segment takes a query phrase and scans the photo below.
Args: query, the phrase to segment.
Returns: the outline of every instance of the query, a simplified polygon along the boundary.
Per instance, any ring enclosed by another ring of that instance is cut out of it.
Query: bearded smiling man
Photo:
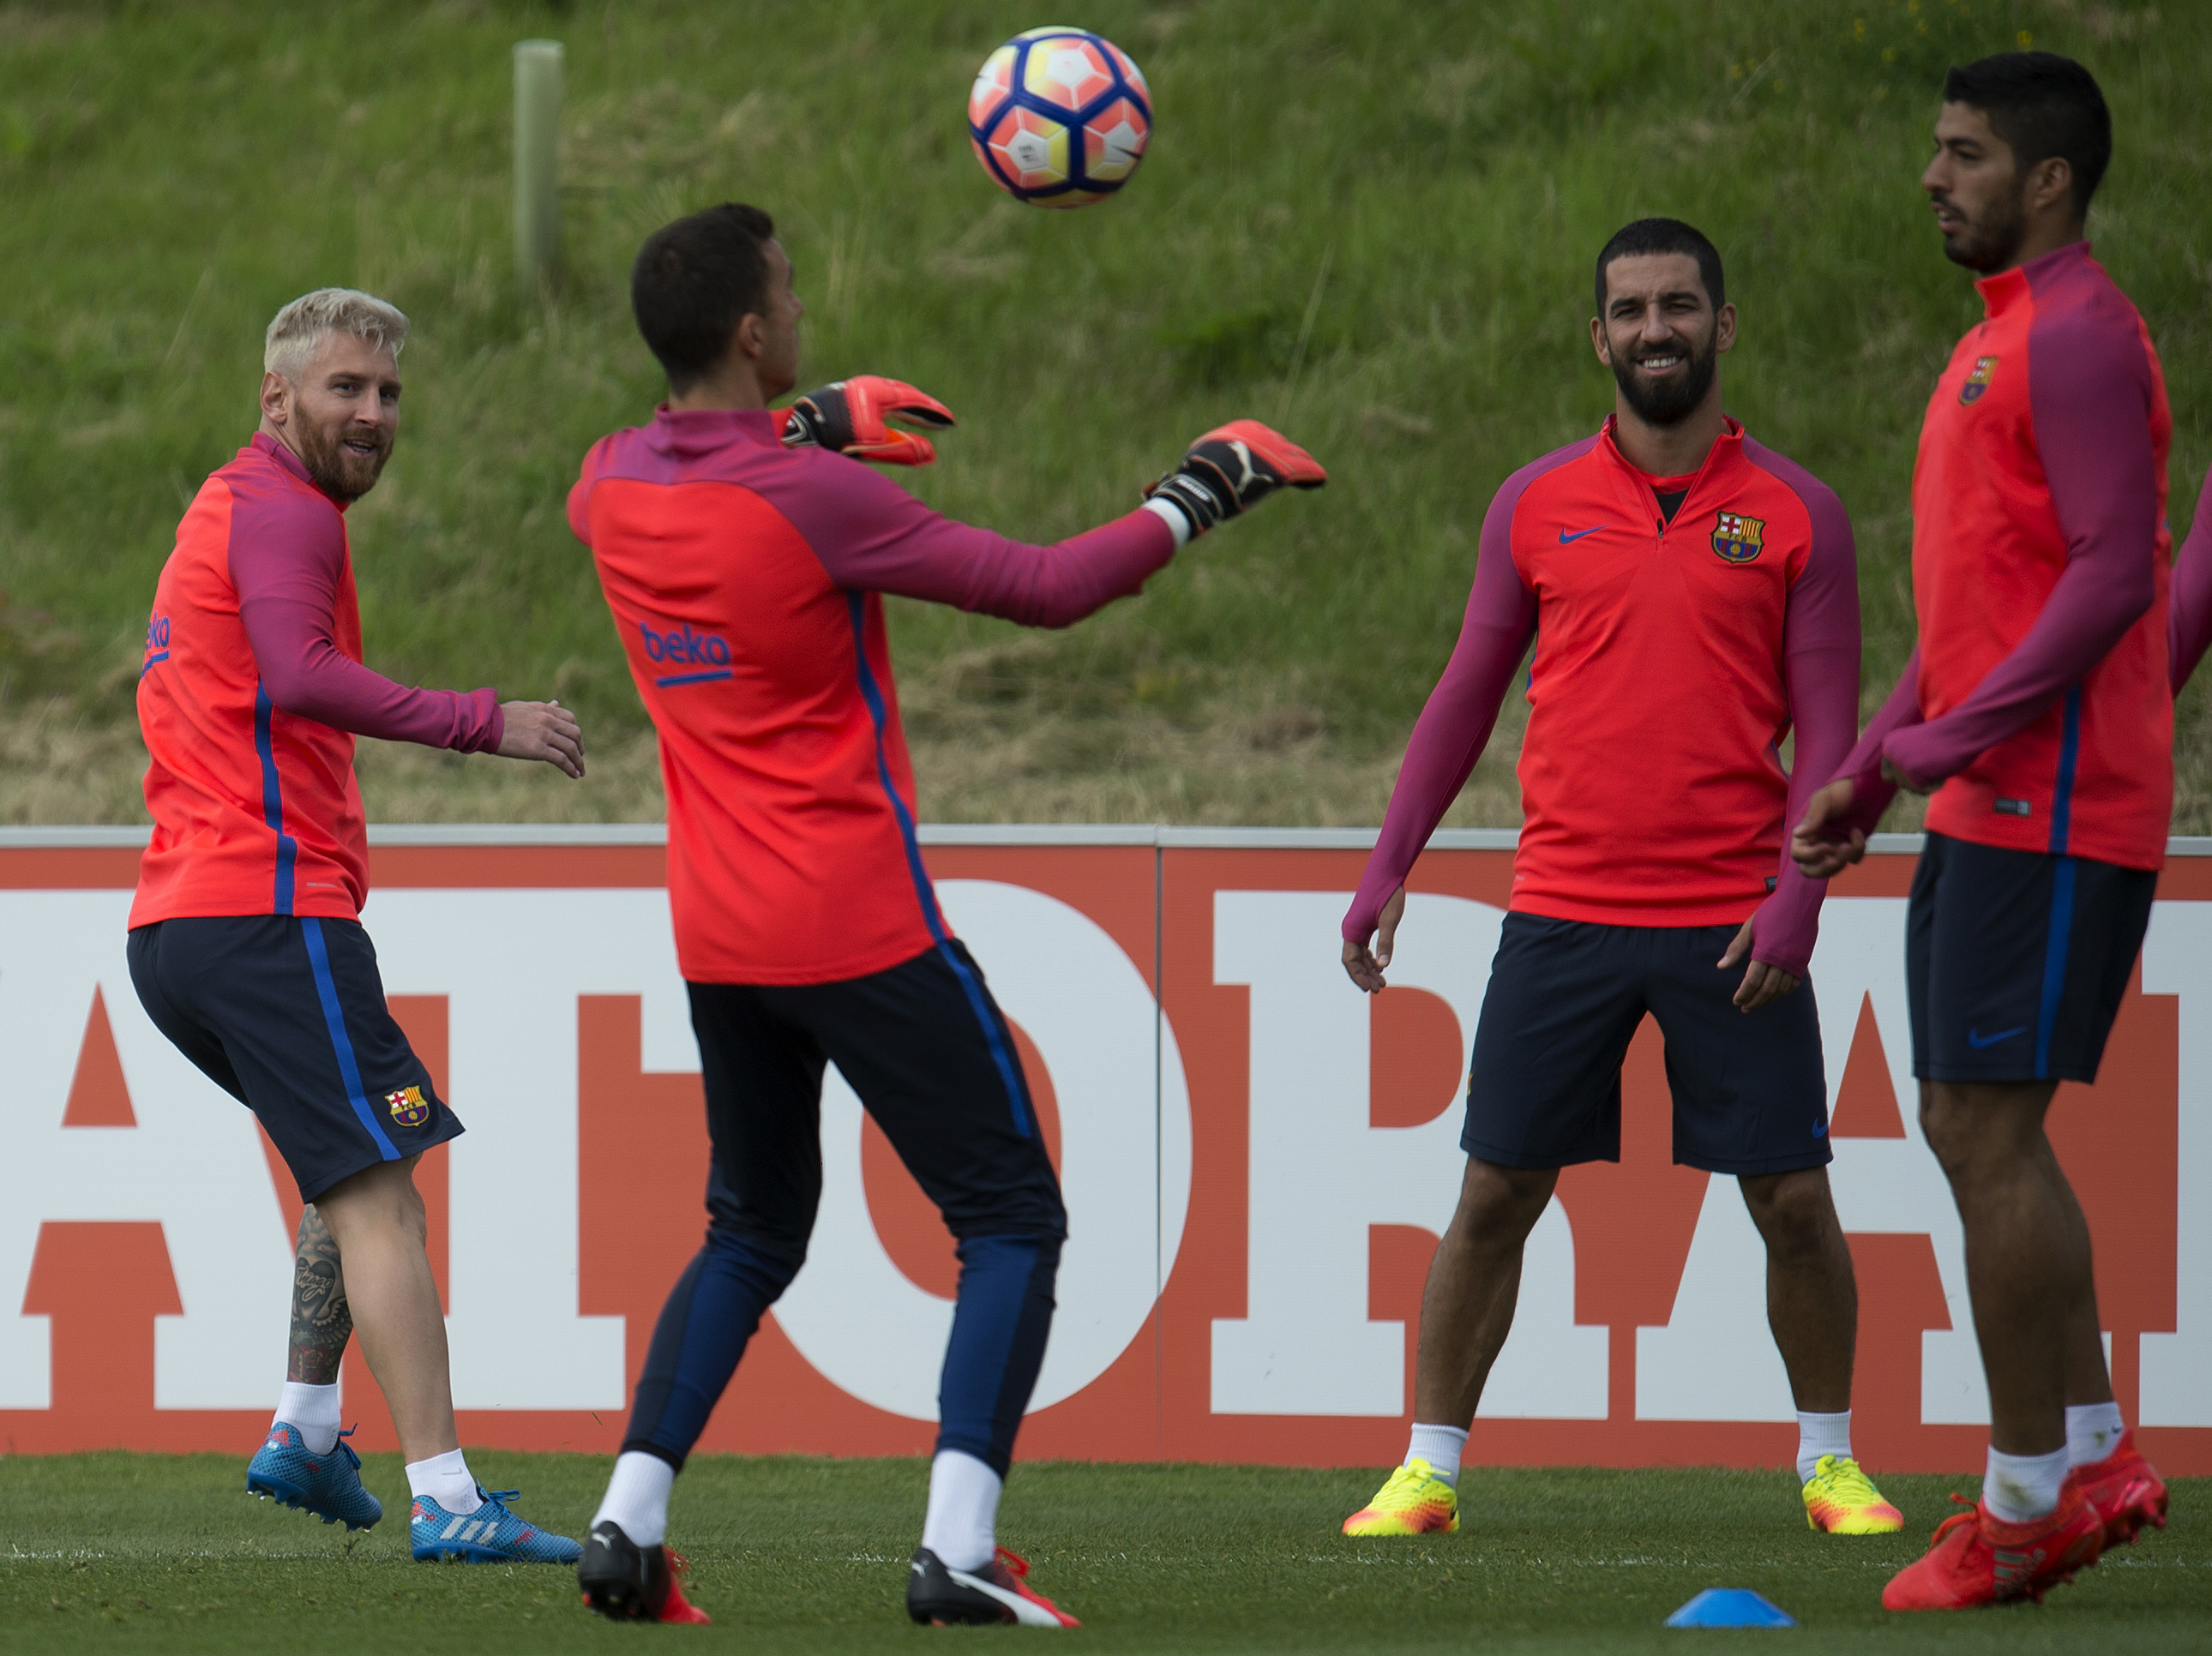
[[[365,293],[323,288],[284,306],[266,331],[260,427],[246,447],[205,482],[184,518],[156,589],[137,696],[149,761],[143,790],[155,825],[129,920],[129,969],[150,1021],[206,1076],[252,1110],[284,1158],[301,1195],[289,1360],[275,1420],[247,1471],[248,1490],[356,1529],[382,1516],[339,1429],[338,1362],[356,1324],[407,1459],[415,1557],[573,1562],[578,1544],[535,1529],[475,1484],[455,1435],[444,1320],[425,1249],[426,1215],[412,1173],[422,1153],[463,1131],[387,1010],[374,949],[357,918],[368,890],[364,820],[352,762],[356,734],[550,763],[574,778],[584,772],[577,722],[557,705],[401,686],[365,668],[344,510],[376,484],[396,438],[406,317]]]
[[[1462,1146],[1469,1155],[1459,1206],[1434,1256],[1423,1300],[1411,1440],[1404,1462],[1344,1532],[1370,1537],[1457,1529],[1456,1472],[1486,1380],[1512,1324],[1525,1240],[1551,1199],[1561,1167],[1620,1156],[1621,1063],[1647,1012],[1664,1034],[1677,1162],[1736,1178],[1766,1248],[1768,1316],[1800,1413],[1799,1481],[1808,1523],[1834,1534],[1895,1532],[1902,1521],[1852,1459],[1849,1426],[1857,1299],[1851,1261],[1829,1190],[1826,1095],[1818,1021],[1807,974],[1826,884],[1802,875],[1785,853],[1785,823],[1848,749],[1856,716],[1860,638],[1854,544],[1847,515],[1830,489],[1724,416],[1717,361],[1737,338],[1717,251],[1680,221],[1649,218],[1622,228],[1598,255],[1591,344],[1615,380],[1615,410],[1600,432],[1532,463],[1504,481],[1485,518],[1464,628],[1450,662],[1414,729],[1378,841],[1342,928],[1342,964],[1359,989],[1382,992],[1413,864],[1484,749],[1515,672],[1534,640],[1520,771],[1524,810],[1510,904],[1474,1044]],[[1786,773],[1777,751],[1795,725],[1797,765]]]

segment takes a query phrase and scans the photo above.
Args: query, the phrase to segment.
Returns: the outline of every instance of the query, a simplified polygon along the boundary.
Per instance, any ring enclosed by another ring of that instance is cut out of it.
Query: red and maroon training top
[[[1834,494],[1798,464],[1750,440],[1732,420],[1693,477],[1650,479],[1620,452],[1610,418],[1601,433],[1547,455],[1507,479],[1485,516],[1474,585],[1458,646],[1412,736],[1377,844],[1342,928],[1345,937],[1364,941],[1482,753],[1515,669],[1534,639],[1527,693],[1531,709],[1519,765],[1524,815],[1509,905],[1513,911],[1599,924],[1669,927],[1740,923],[1757,912],[1753,957],[1802,977],[1812,952],[1825,883],[1806,880],[1786,853],[1787,827],[1849,747],[1856,725],[1860,638],[1854,543],[1848,519]],[[1654,485],[1686,491],[1668,519]],[[1795,726],[1796,766],[1785,771],[1778,745]]]
[[[949,936],[921,862],[915,830],[915,791],[891,671],[880,593],[897,593],[1041,627],[1066,626],[1140,586],[1176,549],[1168,522],[1146,508],[1053,547],[1030,545],[946,519],[860,462],[816,447],[781,447],[768,411],[663,409],[649,425],[613,433],[589,451],[567,506],[571,528],[590,548],[638,688],[658,732],[669,821],[669,885],[679,966],[690,981],[772,985],[829,982],[872,974],[911,959]]]
[[[2212,644],[2212,472],[2209,472],[2198,495],[2191,528],[2173,563],[2168,626],[2169,680],[2172,694],[2177,697]]]
[[[1919,645],[1896,689],[1841,769],[1856,783],[1849,825],[1871,826],[1896,790],[1880,778],[1881,759],[1936,792],[1925,820],[1930,830],[1993,846],[2078,856],[2148,870],[2162,866],[2172,797],[2172,651],[2201,650],[2203,597],[2185,603],[2183,623],[2169,636],[2170,532],[2165,517],[2171,420],[2160,364],[2140,315],[2080,242],[1977,282],[1987,314],[1959,343],[1928,404],[1915,470],[1913,565]]]
[[[208,477],[186,513],[157,585],[136,699],[149,761],[143,789],[155,826],[128,923],[133,928],[172,917],[271,915],[356,918],[368,894],[366,827],[352,763],[356,734],[471,752],[497,748],[504,725],[493,689],[466,694],[403,687],[363,667],[358,606],[342,508],[313,485],[303,464],[284,445],[258,433],[234,459]]]

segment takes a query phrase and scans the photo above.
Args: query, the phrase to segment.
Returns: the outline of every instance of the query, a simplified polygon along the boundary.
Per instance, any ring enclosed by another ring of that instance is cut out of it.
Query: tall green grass
[[[1454,639],[1490,492],[1527,458],[1593,429],[1611,397],[1583,337],[1595,249],[1622,221],[1662,212],[1700,223],[1723,247],[1743,334],[1725,369],[1731,411],[1838,488],[1858,528],[1871,700],[1910,650],[1907,488],[1921,406],[1951,343],[1978,312],[1966,277],[1943,261],[1916,187],[1944,66],[2028,39],[2089,63],[2116,109],[2118,155],[2091,222],[2099,252],[2151,322],[2176,408],[2172,517],[2183,525],[2212,450],[2203,79],[2212,66],[2212,8],[2000,0],[1723,3],[1719,0],[1369,0],[1334,4],[1094,2],[1078,16],[1133,53],[1157,94],[1156,147],[1123,197],[1082,213],[1033,211],[1000,197],[968,154],[962,107],[988,48],[1046,15],[981,0],[866,3],[269,5],[200,3],[0,9],[0,717],[54,702],[89,726],[127,721],[147,600],[184,502],[252,430],[261,328],[279,303],[322,282],[372,288],[416,318],[399,451],[352,521],[371,663],[398,677],[568,700],[605,742],[643,725],[562,495],[589,441],[647,415],[662,385],[627,316],[627,264],[644,233],[690,208],[738,197],[775,213],[807,299],[805,383],[860,370],[896,373],[938,393],[963,417],[915,488],[953,514],[1046,540],[1115,513],[1205,426],[1242,413],[1276,421],[1330,465],[1328,490],[1277,504],[1195,548],[1135,602],[1048,638],[920,605],[895,605],[896,646],[909,674],[954,664],[945,693],[991,731],[1048,713],[1102,734],[1041,763],[1100,765],[1130,719],[1201,725],[1255,700],[1300,711],[1330,755],[1370,761],[1400,742]],[[523,300],[510,278],[507,46],[533,34],[568,43],[565,262],[550,291]],[[2198,686],[2185,704],[2185,827],[2212,828],[2212,696]]]

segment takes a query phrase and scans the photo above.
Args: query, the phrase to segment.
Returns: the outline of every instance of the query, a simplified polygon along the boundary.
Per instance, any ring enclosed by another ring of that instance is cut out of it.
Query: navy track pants
[[[963,945],[951,938],[898,966],[858,979],[810,986],[689,985],[713,1146],[706,1242],[674,1287],[657,1324],[623,1445],[683,1465],[764,1313],[803,1265],[822,1190],[820,1095],[824,1064],[834,1061],[956,1237],[961,1267],[952,1331],[942,1362],[939,1448],[966,1452],[1004,1475],[1047,1345],[1066,1214],[1008,1026]]]

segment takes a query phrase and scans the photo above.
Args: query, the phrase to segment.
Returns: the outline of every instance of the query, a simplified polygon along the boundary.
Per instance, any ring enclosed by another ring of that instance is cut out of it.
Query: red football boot
[[[2068,1473],[2067,1486],[2078,1491],[2105,1520],[2104,1549],[2132,1544],[2145,1524],[2163,1530],[2167,1522],[2168,1491],[2161,1478],[2136,1450],[2130,1429],[2124,1432],[2113,1451],[2102,1460],[2075,1467]]]
[[[2095,1563],[2103,1542],[2103,1519],[2069,1484],[2053,1513],[2026,1524],[2012,1524],[1996,1519],[1982,1506],[1955,1495],[1951,1498],[1971,1509],[1946,1520],[1936,1530],[1929,1552],[1894,1576],[1883,1590],[1882,1606],[1893,1611],[1970,1608],[2028,1597],[2039,1600],[2049,1587],[2071,1580],[2075,1572]]]
[[[680,1583],[689,1567],[684,1556],[660,1544],[641,1549],[630,1540],[619,1525],[608,1520],[593,1526],[579,1562],[579,1578],[584,1605],[611,1619],[649,1621],[680,1624],[709,1624],[712,1618],[685,1598]]]
[[[681,1580],[688,1572],[688,1559],[670,1549],[666,1553],[669,1570],[665,1594],[656,1619],[661,1623],[684,1624],[711,1624],[711,1618],[706,1612],[688,1602],[682,1590]]]
[[[936,1626],[1006,1623],[1042,1628],[1079,1627],[1079,1620],[1039,1593],[1028,1583],[1029,1565],[1024,1559],[1000,1546],[993,1559],[971,1571],[946,1567],[930,1549],[917,1549],[910,1563],[906,1605],[911,1619],[918,1624]]]

